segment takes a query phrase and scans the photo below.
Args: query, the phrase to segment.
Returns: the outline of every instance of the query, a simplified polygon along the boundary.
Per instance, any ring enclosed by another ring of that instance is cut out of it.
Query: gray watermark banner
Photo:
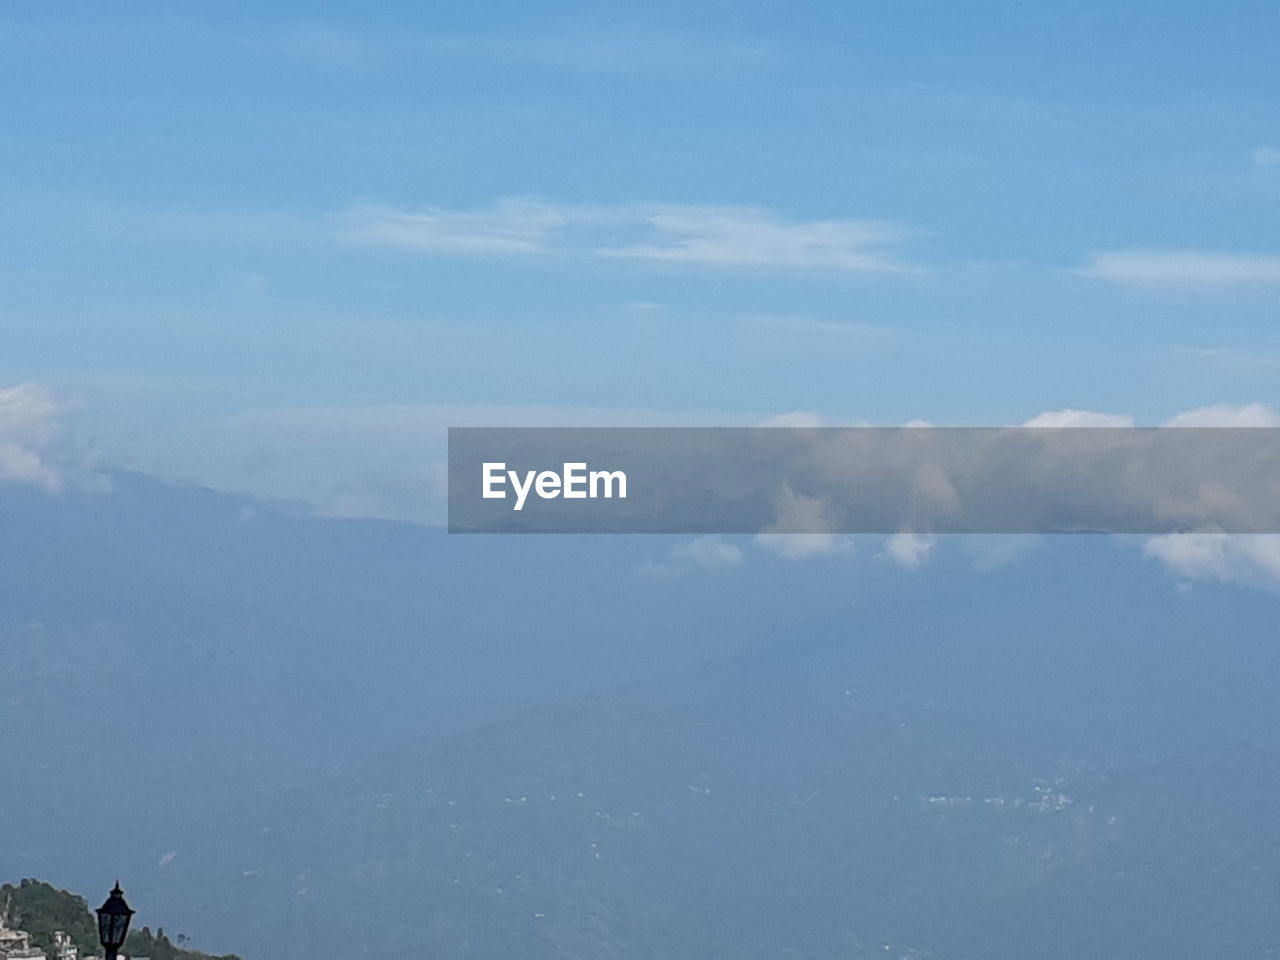
[[[1280,428],[861,428],[450,428],[448,530],[458,533],[780,533],[1040,533],[1085,532],[1137,534],[1207,531],[1231,533],[1280,533]]]

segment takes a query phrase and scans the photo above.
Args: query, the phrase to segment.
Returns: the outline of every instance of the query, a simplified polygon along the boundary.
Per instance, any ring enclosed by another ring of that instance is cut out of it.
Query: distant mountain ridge
[[[286,507],[119,474],[112,493],[48,495],[0,486],[0,747],[11,775],[0,780],[8,869],[19,876],[94,877],[107,861],[129,878],[130,894],[200,942],[221,941],[252,960],[299,960],[340,946],[350,960],[403,955],[772,960],[777,957],[985,960],[1279,956],[1273,906],[1280,898],[1280,838],[1267,801],[1278,791],[1280,628],[1276,595],[1211,583],[1183,589],[1132,546],[1104,538],[1059,537],[999,569],[976,573],[960,542],[943,541],[925,567],[906,573],[864,546],[852,555],[793,563],[756,550],[732,568],[679,567],[678,540],[660,537],[458,537],[404,524],[307,518]]]

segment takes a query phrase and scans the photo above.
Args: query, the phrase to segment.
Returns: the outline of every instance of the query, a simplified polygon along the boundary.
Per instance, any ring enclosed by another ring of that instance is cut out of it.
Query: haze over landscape
[[[139,919],[246,960],[346,956],[983,959],[1280,957],[1280,626],[1280,539],[1267,535],[1059,536],[800,535],[463,536],[444,533],[447,426],[1280,426],[1280,247],[1279,8],[1272,4],[761,4],[353,4],[265,5],[234,2],[176,8],[10,3],[0,20],[0,557],[0,885],[33,877],[97,900],[119,876]]]
[[[24,547],[6,558],[4,577],[6,699],[7,763],[23,774],[4,785],[8,870],[67,881],[98,877],[105,861],[129,877],[132,898],[206,946],[250,956],[306,955],[339,937],[363,955],[413,949],[461,955],[835,955],[890,947],[960,957],[1124,951],[1137,955],[1258,951],[1273,945],[1278,833],[1270,808],[1280,770],[1273,716],[1279,655],[1272,593],[1217,582],[1182,585],[1136,545],[1086,537],[1044,542],[1008,562],[1008,543],[947,539],[926,566],[908,573],[877,549],[800,563],[780,557],[650,569],[665,547],[658,538],[467,540],[398,524],[302,518],[278,507],[122,475],[111,493],[49,495],[6,487],[4,540]],[[503,584],[481,605],[467,594],[484,579]]]

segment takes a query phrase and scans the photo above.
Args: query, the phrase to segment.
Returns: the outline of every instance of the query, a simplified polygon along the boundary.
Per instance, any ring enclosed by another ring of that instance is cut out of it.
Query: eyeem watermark
[[[449,530],[458,533],[1028,533],[1089,532],[1152,534],[1185,532],[1280,533],[1280,428],[635,428],[450,428],[449,433]]]
[[[513,511],[521,511],[531,491],[544,501],[559,498],[570,499],[627,498],[627,476],[622,470],[588,470],[586,462],[563,462],[561,470],[524,471],[508,470],[506,462],[483,462],[482,467],[482,498],[487,499],[508,499],[508,483],[514,495]]]

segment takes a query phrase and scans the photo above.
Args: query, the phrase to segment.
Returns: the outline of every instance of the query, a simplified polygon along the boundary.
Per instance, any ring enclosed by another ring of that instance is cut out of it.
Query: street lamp
[[[127,904],[117,881],[107,900],[97,911],[100,943],[104,950],[106,960],[116,960],[118,951],[124,944],[131,918],[135,912]]]

